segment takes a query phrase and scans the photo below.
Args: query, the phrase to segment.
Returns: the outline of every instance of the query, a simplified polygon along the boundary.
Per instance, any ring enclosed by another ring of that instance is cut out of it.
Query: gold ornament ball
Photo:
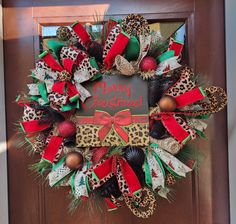
[[[174,111],[176,108],[176,102],[174,97],[166,95],[167,96],[163,96],[160,100],[159,102],[159,106],[161,110],[161,111],[170,112]]]
[[[67,154],[66,158],[65,163],[67,167],[74,170],[75,169],[80,169],[82,167],[83,161],[83,157],[80,153],[76,152],[71,152]]]

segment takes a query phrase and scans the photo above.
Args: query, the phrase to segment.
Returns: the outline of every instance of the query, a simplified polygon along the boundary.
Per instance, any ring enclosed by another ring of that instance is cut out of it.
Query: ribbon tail
[[[20,125],[23,131],[27,133],[33,133],[42,131],[50,127],[50,124],[46,123],[40,123],[40,121],[38,120],[34,120],[30,121],[20,122]]]
[[[174,156],[162,149],[158,147],[158,145],[152,142],[151,147],[153,150],[164,163],[168,169],[173,175],[177,174],[178,176],[185,177],[187,173],[192,171],[192,169],[187,166],[179,160]]]
[[[85,102],[86,99],[90,97],[91,97],[91,96],[90,92],[83,87],[80,83],[76,83],[75,85],[77,90],[80,94],[80,96],[79,96],[82,102]]]
[[[141,35],[139,36],[140,44],[140,51],[138,59],[136,61],[135,65],[138,66],[139,66],[139,65],[141,61],[147,54],[150,47],[151,39],[151,35],[147,36]]]
[[[65,164],[65,157],[58,162],[54,167],[53,165],[52,171],[48,174],[49,184],[51,187],[55,186],[59,186],[73,171],[68,168]]]
[[[91,38],[89,34],[86,30],[79,22],[76,22],[71,25],[71,26],[73,30],[77,35],[79,38],[81,44],[85,47],[87,47],[90,42],[91,42]]]
[[[170,114],[164,115],[166,114],[162,114],[161,116],[161,120],[163,124],[169,133],[178,141],[183,144],[184,144],[189,140],[191,139],[191,135],[179,124],[174,115]],[[177,118],[180,119],[182,118]],[[183,122],[185,123],[184,120]]]
[[[109,159],[103,160],[94,167],[90,169],[86,172],[86,176],[87,176],[90,183],[92,189],[94,190],[102,185],[105,182],[102,180],[106,179],[107,180],[113,176],[114,176],[113,169],[112,170],[113,157],[110,157]]]
[[[88,197],[88,190],[86,184],[86,177],[85,173],[87,170],[89,165],[85,164],[82,169],[81,171],[77,171],[71,178],[71,186],[73,194],[75,197],[77,199],[81,197],[89,198]]]
[[[122,173],[118,172],[120,171],[116,172],[116,175],[121,175],[116,179],[120,180],[120,178],[124,179],[127,184],[129,190],[129,194],[134,195],[140,192],[142,189],[141,185],[138,178],[133,170],[126,160],[122,158],[118,158],[118,164],[116,165],[120,166],[121,172]],[[122,188],[123,184],[119,183],[119,180],[118,182],[121,192],[125,193],[124,192],[124,190]]]
[[[52,55],[47,51],[45,51],[39,55],[39,58],[43,60],[50,68],[56,71],[60,71],[59,72],[63,71],[63,67],[58,63],[56,59],[54,59]]]
[[[124,143],[128,143],[129,139],[129,136],[128,135],[123,128],[118,125],[114,125],[114,128],[119,137],[124,141],[126,142]]]
[[[52,136],[48,144],[43,153],[42,158],[47,160],[51,162],[52,164],[53,162],[55,157],[63,141],[63,138],[58,136]]]
[[[109,124],[105,124],[98,132],[98,135],[101,142],[104,140],[110,131],[112,127],[112,124],[108,123]]]
[[[110,198],[106,198],[104,199],[107,205],[108,209],[108,211],[112,211],[117,209],[117,208],[122,206],[120,204],[115,197],[111,195],[111,197]]]
[[[117,37],[114,43],[105,57],[103,62],[105,66],[109,69],[111,68],[114,62],[115,58],[117,55],[122,54],[126,47],[129,41],[130,38],[127,33],[121,32]]]
[[[204,99],[206,97],[206,93],[204,91],[202,87],[198,87],[184,93],[180,95],[175,97],[176,105],[177,103],[177,108],[180,108],[194,103]]]
[[[32,70],[32,74],[31,75],[32,77],[41,81],[50,80],[50,79],[52,80],[56,80],[57,78],[57,73],[52,71],[47,70],[40,68],[34,68],[36,69]]]
[[[145,163],[147,163],[143,166],[146,166],[145,171],[145,177],[147,181],[148,179],[149,186],[151,186],[153,190],[155,190],[160,187],[164,187],[165,183],[165,173],[163,167],[161,169],[161,167],[155,157],[156,156],[153,156],[151,152],[146,152],[146,159]]]

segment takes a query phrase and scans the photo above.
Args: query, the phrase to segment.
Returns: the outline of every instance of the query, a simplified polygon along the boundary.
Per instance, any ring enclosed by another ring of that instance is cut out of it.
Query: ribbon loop
[[[133,170],[126,160],[116,155],[113,155],[107,159],[102,161],[92,168],[87,171],[87,175],[90,181],[91,186],[93,190],[94,190],[99,187],[115,175],[117,179],[120,191],[125,195],[134,195],[140,191],[141,191],[141,186],[138,178]],[[124,186],[124,182],[127,184],[125,184],[128,188],[127,190]]]

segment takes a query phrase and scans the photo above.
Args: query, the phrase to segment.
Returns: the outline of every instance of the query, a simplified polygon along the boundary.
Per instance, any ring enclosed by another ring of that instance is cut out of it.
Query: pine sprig
[[[30,170],[38,172],[40,174],[44,174],[44,173],[52,168],[52,164],[50,162],[43,159],[41,160],[40,161],[40,162],[34,164],[29,167],[30,169]]]
[[[187,144],[176,156],[179,160],[185,164],[188,164],[190,160],[191,161],[194,161],[193,170],[197,171],[198,170],[200,165],[203,161],[204,159],[204,155],[192,145],[191,144]]]

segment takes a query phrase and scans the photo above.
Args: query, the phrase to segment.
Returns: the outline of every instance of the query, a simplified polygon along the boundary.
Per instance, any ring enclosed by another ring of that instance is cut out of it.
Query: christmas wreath
[[[44,50],[40,55],[35,67],[31,73],[32,83],[28,84],[29,93],[18,95],[16,101],[24,110],[22,118],[19,122],[19,133],[23,134],[26,143],[29,143],[30,151],[41,154],[41,160],[30,167],[36,170],[49,181],[50,187],[63,186],[70,186],[70,192],[73,199],[72,203],[74,207],[95,196],[105,201],[110,211],[125,205],[138,217],[147,218],[154,213],[157,201],[161,197],[168,199],[170,187],[197,167],[199,156],[198,151],[190,147],[188,143],[199,136],[205,138],[204,132],[207,126],[203,120],[208,118],[211,114],[222,110],[226,104],[227,98],[223,89],[214,86],[208,87],[201,85],[199,77],[193,73],[191,68],[181,65],[184,43],[184,34],[173,34],[169,39],[164,41],[159,33],[151,30],[148,21],[140,15],[132,14],[121,20],[111,19],[104,23],[101,32],[94,34],[77,22],[69,26],[58,27],[57,38],[51,39],[44,43]]]

